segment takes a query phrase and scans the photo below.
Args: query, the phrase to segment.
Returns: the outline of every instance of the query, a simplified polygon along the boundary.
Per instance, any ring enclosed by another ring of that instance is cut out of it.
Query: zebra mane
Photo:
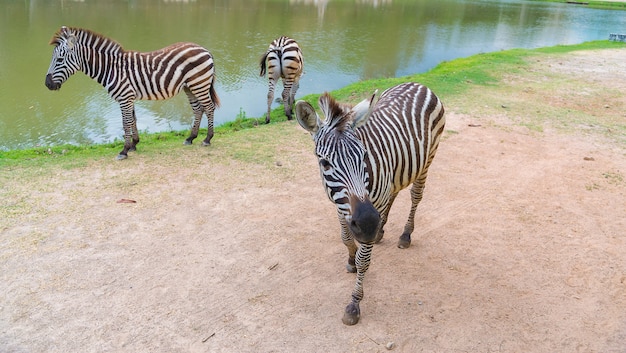
[[[330,127],[342,132],[349,126],[352,119],[349,113],[350,111],[350,107],[344,104],[337,102],[334,98],[330,96],[328,92],[325,92],[319,99],[319,105],[326,118],[326,124]]]
[[[98,42],[106,43],[110,44],[109,47],[115,47],[123,50],[122,46],[116,41],[100,34],[87,29],[72,27],[67,27],[63,26],[54,34],[49,44],[54,45],[58,45],[68,40],[70,36],[75,36],[78,43],[86,44],[94,42],[94,39],[98,39]]]

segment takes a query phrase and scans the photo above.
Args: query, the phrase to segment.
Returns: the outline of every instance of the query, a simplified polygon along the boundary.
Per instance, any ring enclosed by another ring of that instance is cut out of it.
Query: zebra
[[[304,64],[302,52],[300,48],[295,40],[286,36],[282,36],[271,42],[267,51],[261,58],[260,63],[260,76],[263,77],[267,73],[269,81],[269,89],[267,97],[267,107],[266,124],[270,122],[271,105],[274,97],[274,91],[276,83],[282,78],[283,82],[283,88],[282,97],[286,116],[290,121],[292,118],[292,108],[294,101],[295,94],[299,87],[299,81],[303,72]]]
[[[50,66],[46,74],[45,84],[49,90],[59,90],[62,84],[77,71],[81,71],[104,86],[111,97],[120,104],[124,133],[124,147],[117,157],[118,160],[126,159],[129,151],[135,151],[139,142],[134,105],[134,100],[160,100],[173,97],[182,90],[186,93],[195,116],[190,135],[184,142],[189,146],[197,136],[203,113],[208,117],[208,129],[207,136],[202,144],[209,145],[214,133],[213,124],[215,107],[219,107],[220,102],[214,87],[214,59],[208,50],[194,43],[182,42],[151,52],[141,52],[124,50],[118,42],[86,29],[67,27],[63,26],[51,39],[50,44],[55,45]]]
[[[311,105],[304,101],[298,101],[295,108],[297,120],[302,127],[311,133],[315,144],[315,150],[319,163],[320,173],[328,198],[335,203],[341,228],[341,237],[349,252],[347,271],[357,273],[355,286],[342,320],[345,325],[353,325],[359,322],[360,316],[359,304],[363,297],[363,280],[370,263],[373,245],[382,239],[389,211],[396,197],[401,190],[411,185],[411,196],[412,204],[406,225],[398,243],[398,248],[406,248],[410,246],[416,208],[422,197],[428,170],[434,157],[445,125],[444,108],[437,96],[427,86],[409,82],[385,90],[375,104],[374,99],[377,93],[353,107],[336,102],[327,92],[319,97],[319,107],[327,118],[322,121]]]

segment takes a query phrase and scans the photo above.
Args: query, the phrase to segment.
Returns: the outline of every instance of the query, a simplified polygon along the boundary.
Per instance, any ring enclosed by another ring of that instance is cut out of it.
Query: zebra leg
[[[411,235],[414,229],[414,220],[416,209],[423,196],[423,192],[425,185],[426,177],[419,177],[413,184],[410,192],[411,194],[411,199],[412,203],[408,219],[404,229],[404,231],[400,237],[398,244],[398,248],[404,249],[409,247],[411,243]]]
[[[344,218],[342,215],[339,215],[341,227],[341,237],[342,241],[348,250],[349,256],[348,262],[346,266],[346,270],[351,273],[358,272],[355,264],[355,258],[357,250],[357,246],[353,238],[353,237],[348,228]]]
[[[185,145],[192,145],[193,141],[198,135],[200,125],[202,116],[204,110],[202,105],[197,98],[191,91],[188,87],[185,86],[184,89],[194,113],[194,119],[190,134],[188,138],[184,142]]]
[[[388,215],[398,193],[393,193],[390,197],[390,198],[387,204],[383,210],[380,215],[380,224],[379,228],[378,233],[374,241],[374,243],[378,243],[383,240],[384,232],[384,227],[388,219]]]
[[[132,113],[133,116],[131,128],[132,132],[132,143],[130,148],[129,151],[136,151],[136,146],[139,142],[139,136],[136,122],[137,122],[135,110],[133,106]]]
[[[296,78],[292,86],[291,86],[288,103],[287,103],[289,107],[289,112],[288,119],[290,120],[291,118],[295,100],[295,95],[299,87],[299,78]]]
[[[373,248],[373,244],[360,244],[356,256],[357,277],[354,289],[352,295],[352,300],[346,307],[342,321],[346,325],[355,325],[360,320],[360,308],[359,304],[364,295],[363,290],[363,283],[365,274],[368,270],[371,258],[371,253]]]
[[[274,96],[274,91],[276,82],[276,78],[272,77],[268,75],[269,77],[269,89],[267,97],[267,104],[268,108],[267,109],[267,113],[265,121],[266,124],[270,124],[271,106]]]
[[[124,141],[125,141],[123,150],[117,155],[117,160],[121,160],[126,159],[129,151],[133,151],[137,148],[135,146],[139,141],[136,125],[136,118],[134,110],[134,104],[132,100],[127,102],[120,102],[120,106],[122,115],[122,119],[124,132]]]
[[[215,105],[213,101],[211,101],[207,104],[204,104],[205,110],[205,112],[207,116],[208,121],[207,132],[207,136],[204,141],[203,139],[202,145],[205,146],[209,146],[210,142],[214,135],[214,117]]]
[[[291,98],[290,99],[291,92],[292,82],[287,82],[283,79],[284,87],[282,93],[282,95],[284,110],[288,120],[292,119]]]

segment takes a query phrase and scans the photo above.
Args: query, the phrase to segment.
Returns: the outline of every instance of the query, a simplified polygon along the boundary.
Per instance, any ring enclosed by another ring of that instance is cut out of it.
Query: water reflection
[[[589,40],[606,39],[611,32],[620,32],[626,23],[623,12],[597,10],[561,4],[507,0],[502,1],[482,0],[395,0],[361,0],[349,1],[307,0],[263,1],[225,0],[187,1],[165,0],[157,2],[147,0],[75,1],[28,1],[0,0],[3,11],[0,15],[0,101],[0,149],[21,148],[44,144],[104,142],[123,137],[119,106],[108,97],[104,89],[81,73],[73,75],[59,92],[50,92],[42,85],[52,50],[47,43],[55,31],[62,25],[90,28],[120,42],[126,49],[150,51],[178,41],[193,41],[209,49],[215,58],[217,75],[216,88],[223,105],[216,112],[216,124],[232,120],[242,113],[249,117],[261,117],[266,108],[267,81],[259,76],[258,62],[271,40],[282,34],[294,37],[303,48],[306,64],[297,97],[339,88],[362,79],[397,76],[426,71],[442,61],[502,49],[578,43]],[[154,131],[188,129],[194,116],[183,94],[171,100],[137,103],[138,126],[142,130]]]

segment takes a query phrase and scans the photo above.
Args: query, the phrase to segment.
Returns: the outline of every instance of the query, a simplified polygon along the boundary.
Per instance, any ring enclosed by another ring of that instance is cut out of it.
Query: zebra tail
[[[220,100],[216,92],[213,84],[212,84],[209,91],[211,98],[214,103],[216,108],[219,108],[220,106]]]
[[[266,62],[269,51],[268,51],[261,57],[260,61],[260,65],[261,69],[260,72],[260,76],[263,77],[266,73]]]

